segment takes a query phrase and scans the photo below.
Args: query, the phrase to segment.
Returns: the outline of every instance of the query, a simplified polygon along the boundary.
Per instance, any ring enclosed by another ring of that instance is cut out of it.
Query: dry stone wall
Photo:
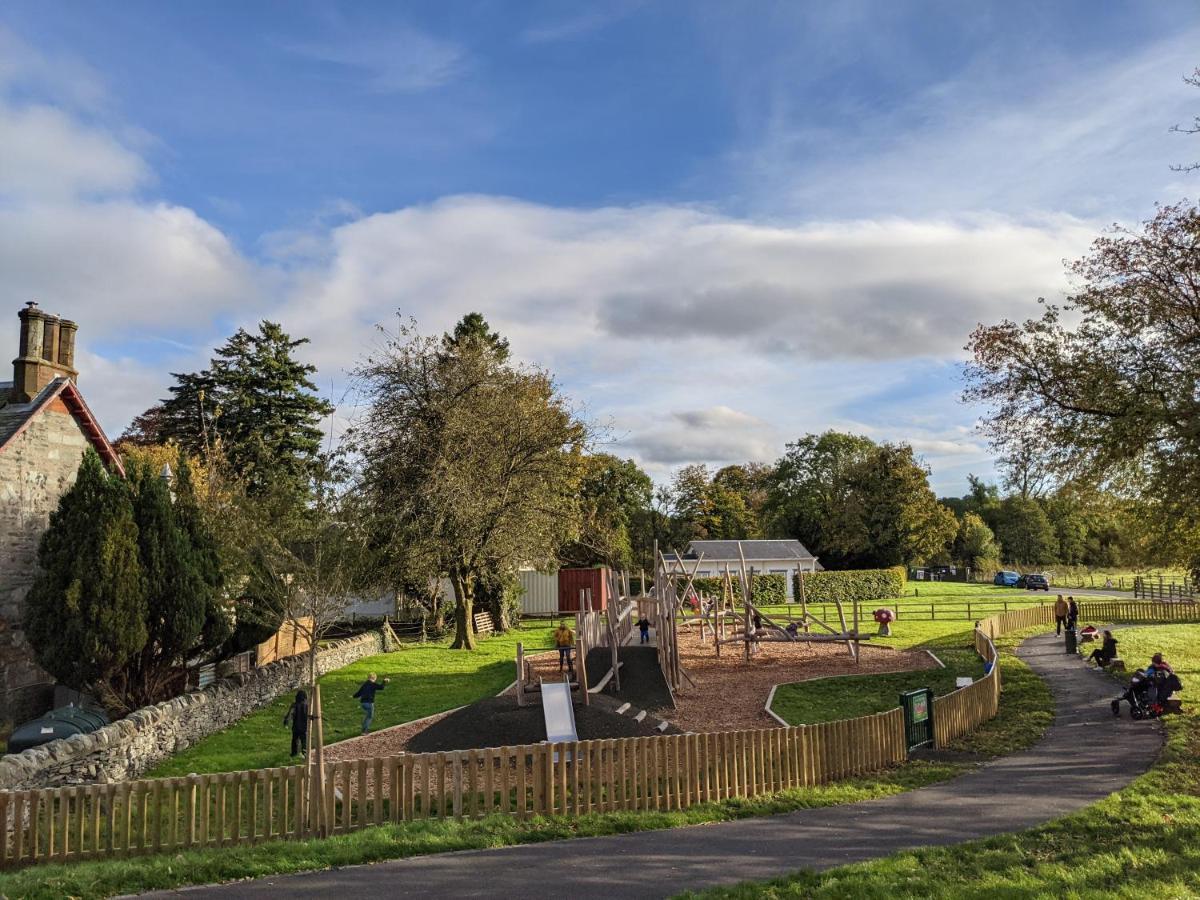
[[[98,782],[108,783],[137,778],[168,757],[229,726],[284,693],[302,687],[307,681],[307,657],[290,657],[246,673],[228,677],[197,691],[139,710],[89,735],[76,735],[0,759],[0,790],[21,790]],[[374,632],[334,642],[318,653],[318,668],[322,673],[343,667],[363,657],[384,652],[384,640],[380,632]]]

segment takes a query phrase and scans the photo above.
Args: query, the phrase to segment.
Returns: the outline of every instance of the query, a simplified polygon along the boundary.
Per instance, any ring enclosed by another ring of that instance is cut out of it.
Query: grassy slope
[[[450,651],[448,642],[405,645],[399,652],[369,657],[321,677],[326,743],[333,743],[360,734],[361,708],[352,695],[371,671],[393,680],[377,699],[373,729],[377,730],[464,705],[499,692],[514,679],[515,644],[521,640],[528,651],[551,648],[551,625],[532,624],[518,631],[481,640],[476,652]],[[255,769],[289,764],[290,732],[281,723],[293,695],[289,693],[231,726],[167,760],[149,774],[156,777]]]
[[[702,896],[740,898],[909,898],[1058,897],[1099,898],[1190,897],[1200,895],[1200,717],[1194,709],[1167,719],[1168,741],[1164,755],[1150,771],[1122,791],[1084,810],[1038,828],[960,846],[903,853],[870,863],[846,867],[820,874],[806,873],[771,882],[711,891]],[[1172,625],[1141,628],[1119,632],[1123,656],[1139,664],[1161,649],[1182,677],[1185,698],[1200,695],[1200,625]],[[1120,690],[1114,679],[1114,695]]]

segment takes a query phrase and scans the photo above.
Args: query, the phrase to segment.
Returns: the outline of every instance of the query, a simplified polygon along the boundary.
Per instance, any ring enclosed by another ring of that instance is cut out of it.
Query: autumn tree
[[[944,551],[956,535],[958,525],[953,513],[938,502],[928,483],[928,470],[918,463],[910,446],[885,444],[875,448],[840,474],[835,487],[842,500],[824,530],[823,541],[853,565],[864,567],[908,565],[925,561]]]
[[[974,570],[984,572],[998,567],[1001,556],[1001,550],[993,532],[980,516],[973,512],[966,512],[960,520],[953,550],[954,559],[961,564]]]
[[[979,327],[971,336],[966,401],[989,407],[985,426],[995,449],[1002,454],[1032,447],[1043,466],[1060,483],[1071,479],[1110,487],[1155,509],[1164,532],[1200,535],[1200,514],[1191,499],[1200,491],[1200,354],[1200,209],[1188,203],[1163,207],[1138,229],[1116,227],[1095,241],[1089,254],[1069,267],[1077,286],[1061,306],[1047,304],[1041,316],[1019,324],[1009,321]],[[1200,552],[1200,545],[1194,542],[1182,552],[1193,558]]]
[[[474,648],[473,618],[477,586],[491,573],[515,570],[519,566],[551,567],[561,546],[574,536],[582,454],[589,434],[546,371],[513,363],[498,348],[485,324],[479,330],[488,338],[446,335],[441,340],[423,337],[406,327],[377,354],[363,361],[357,371],[370,407],[353,430],[353,441],[363,466],[360,488],[373,522],[370,530],[385,552],[400,558],[416,553],[435,574],[447,574],[455,590],[455,648]]]
[[[631,460],[623,460],[610,454],[600,453],[583,456],[579,493],[579,520],[578,536],[560,551],[560,563],[564,566],[585,566],[601,565],[624,569],[631,565],[634,557],[633,528],[650,507],[652,486],[651,478]]]
[[[794,538],[800,541],[828,567],[842,567],[849,561],[827,534],[828,524],[844,503],[847,473],[871,454],[878,446],[867,437],[832,431],[817,435],[809,435],[789,444],[767,480],[764,514],[766,533],[771,537]]]

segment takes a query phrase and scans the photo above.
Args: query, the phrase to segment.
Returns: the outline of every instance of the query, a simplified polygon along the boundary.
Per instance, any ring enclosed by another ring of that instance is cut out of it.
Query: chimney
[[[74,365],[74,348],[77,326],[74,322],[46,313],[39,308],[36,302],[30,301],[18,314],[21,322],[18,358],[13,360],[14,370],[12,398],[15,403],[29,402],[56,377],[65,376],[74,380],[78,377]]]

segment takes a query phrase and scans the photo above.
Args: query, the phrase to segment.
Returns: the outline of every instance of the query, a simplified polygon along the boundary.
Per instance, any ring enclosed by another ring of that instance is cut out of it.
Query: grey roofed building
[[[738,571],[743,554],[748,566],[760,574],[785,575],[786,594],[789,600],[793,597],[792,579],[797,571],[814,572],[824,570],[818,561],[799,540],[787,539],[783,540],[696,540],[689,543],[687,550],[682,556],[673,553],[663,554],[667,562],[677,571],[695,572],[699,577],[720,576],[727,568]]]
[[[817,559],[796,539],[774,539],[770,540],[696,540],[689,543],[684,559],[696,560],[702,552],[706,561],[740,561],[743,554],[748,563],[768,560],[772,561],[791,560],[813,561]]]

